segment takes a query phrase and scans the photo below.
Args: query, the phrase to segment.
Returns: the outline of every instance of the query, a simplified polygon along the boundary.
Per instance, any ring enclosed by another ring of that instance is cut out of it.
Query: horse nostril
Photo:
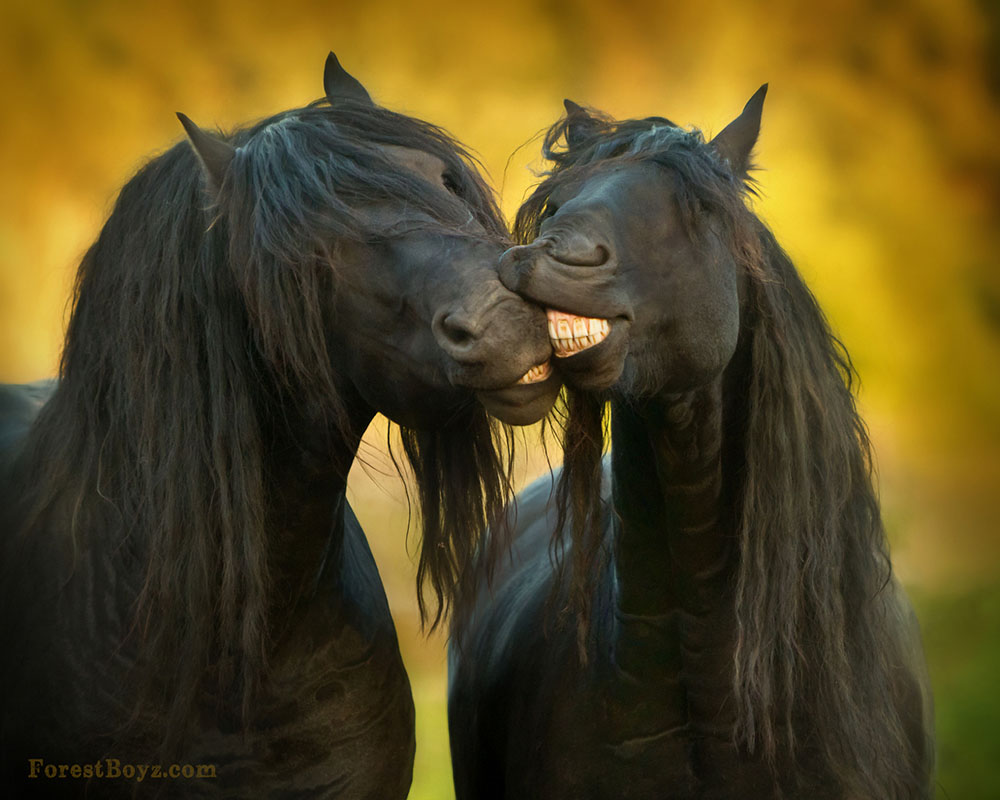
[[[587,264],[591,266],[600,266],[608,262],[610,255],[609,249],[603,245],[597,245],[594,250],[593,255],[593,259]]]
[[[432,325],[433,331],[440,345],[447,351],[453,354],[466,352],[472,348],[478,338],[478,334],[472,322],[466,315],[456,312],[443,312],[434,318]]]
[[[549,246],[549,254],[554,260],[569,266],[580,266],[595,267],[605,265],[610,260],[610,250],[606,245],[592,241],[589,237],[578,234],[561,238]]]
[[[474,337],[472,331],[466,326],[450,317],[443,319],[442,326],[445,335],[453,344],[461,346],[469,343]]]

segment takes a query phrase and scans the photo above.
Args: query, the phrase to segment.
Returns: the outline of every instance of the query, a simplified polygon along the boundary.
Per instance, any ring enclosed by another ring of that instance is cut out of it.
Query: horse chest
[[[685,654],[677,617],[651,625],[626,620],[618,631],[629,633],[617,655],[629,659],[628,670],[615,660],[580,668],[570,637],[546,645],[559,654],[562,667],[558,675],[526,666],[502,694],[512,700],[508,711],[485,706],[481,713],[509,713],[508,737],[500,749],[507,749],[504,798],[661,800],[701,800],[709,789],[706,779],[716,764],[727,764],[725,775],[733,776],[743,768],[730,742],[731,730],[711,686],[720,678],[691,673],[691,654]],[[717,701],[714,706],[702,699],[702,692]]]
[[[200,762],[219,764],[219,787],[233,787],[233,797],[250,786],[263,795],[354,798],[405,798],[411,781],[414,749],[414,712],[409,683],[393,639],[363,640],[352,632],[342,632],[334,644],[311,653],[291,648],[272,681],[267,702],[246,739],[238,732],[223,733],[216,729],[204,731],[195,746]]]
[[[730,800],[735,797],[771,798],[777,796],[773,776],[762,762],[748,758],[732,742],[730,729],[694,712],[680,677],[647,680],[634,676],[620,676],[615,682],[594,685],[568,693],[573,703],[555,707],[549,735],[540,738],[547,743],[539,754],[545,762],[544,767],[529,776],[528,783],[505,796],[601,800],[701,800]]]
[[[582,680],[549,701],[550,715],[543,726],[531,732],[530,740],[521,732],[510,731],[519,741],[508,760],[518,768],[507,772],[505,798],[526,797],[550,800],[693,800],[701,795],[691,727],[685,721],[686,711],[683,694],[676,682],[657,682],[655,686],[625,676],[612,684]]]
[[[731,740],[734,721],[728,641],[731,632],[721,611],[698,616],[676,611],[659,617],[647,618],[619,615],[612,661],[589,680],[588,705],[591,709],[589,726],[581,714],[582,729],[589,730],[585,751],[599,756],[588,768],[593,785],[603,787],[594,797],[619,797],[649,800],[700,798],[710,796],[720,775],[726,778],[718,785],[745,785],[752,796],[763,796],[765,776],[753,765],[745,763]]]
[[[348,800],[405,798],[410,785],[415,747],[413,699],[390,618],[371,613],[372,602],[333,605],[319,599],[308,606],[282,638],[272,660],[273,671],[259,713],[255,715],[250,736],[210,729],[202,732],[195,747],[203,763],[218,763],[220,786],[265,788],[264,795],[326,797]]]
[[[414,749],[414,712],[411,692],[390,619],[370,610],[379,606],[364,595],[346,607],[327,598],[307,604],[281,637],[272,659],[273,671],[246,734],[231,722],[224,725],[208,708],[194,724],[181,763],[213,766],[217,777],[211,780],[180,781],[164,789],[170,797],[246,797],[249,790],[256,796],[335,797],[344,800],[405,798],[411,781]],[[110,600],[95,591],[87,602],[62,603],[63,613],[50,612],[25,651],[17,718],[6,721],[9,733],[25,746],[24,755],[69,763],[93,763],[110,756],[124,763],[156,760],[144,748],[134,749],[128,742],[112,745],[107,737],[128,704],[122,691],[131,668],[130,652],[120,649],[121,629]],[[225,717],[236,719],[234,710]]]

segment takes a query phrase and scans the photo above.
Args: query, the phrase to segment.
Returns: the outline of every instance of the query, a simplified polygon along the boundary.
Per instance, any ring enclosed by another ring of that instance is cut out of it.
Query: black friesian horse
[[[377,411],[403,425],[404,448],[417,476],[423,527],[417,594],[428,584],[435,604],[420,607],[434,624],[462,599],[461,579],[480,532],[502,507],[509,485],[500,436],[475,397],[508,423],[530,422],[546,414],[559,387],[544,365],[551,352],[543,313],[499,285],[495,264],[509,241],[492,194],[457,142],[432,125],[379,108],[331,54],[325,74],[326,98],[217,139],[180,115],[189,138],[147,163],[124,187],[106,224],[81,264],[57,385],[29,428],[46,388],[7,387],[0,394],[4,459],[2,730],[3,796],[125,796],[155,788],[170,796],[404,798],[410,785],[414,747],[413,704],[382,585],[365,537],[343,494],[362,434]],[[212,765],[217,777],[209,780],[107,780],[117,764]],[[48,767],[80,764],[76,773],[46,780]]]
[[[929,692],[916,618],[892,572],[871,473],[870,443],[853,398],[851,361],[775,237],[747,208],[748,174],[766,88],[762,87],[739,117],[710,142],[661,118],[614,121],[567,102],[567,116],[548,131],[543,151],[555,166],[519,211],[514,236],[526,244],[504,254],[500,277],[506,286],[549,308],[550,335],[569,393],[564,466],[554,498],[547,477],[519,498],[514,561],[495,576],[494,593],[485,591],[452,657],[449,715],[458,800],[498,798],[809,798],[884,800],[929,797],[933,756]],[[602,476],[603,409],[609,399],[612,453]]]

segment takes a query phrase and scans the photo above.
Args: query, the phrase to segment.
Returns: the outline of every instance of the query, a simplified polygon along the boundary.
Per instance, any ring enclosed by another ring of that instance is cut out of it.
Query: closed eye
[[[543,221],[554,215],[559,211],[559,205],[548,199],[543,207],[541,214],[539,216],[539,222]]]
[[[458,183],[449,172],[446,172],[441,175],[441,182],[445,189],[456,196],[460,196],[460,189]]]

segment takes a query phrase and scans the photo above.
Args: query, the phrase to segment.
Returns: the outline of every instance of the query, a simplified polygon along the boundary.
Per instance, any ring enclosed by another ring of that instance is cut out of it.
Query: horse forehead
[[[395,162],[405,169],[421,176],[430,182],[435,183],[440,182],[447,165],[441,158],[422,150],[396,145],[378,145],[389,159]]]
[[[668,172],[650,161],[629,161],[600,164],[597,169],[553,191],[551,198],[559,207],[569,203],[578,208],[593,206],[631,213],[650,214],[661,203],[669,200],[674,191],[673,181]]]

